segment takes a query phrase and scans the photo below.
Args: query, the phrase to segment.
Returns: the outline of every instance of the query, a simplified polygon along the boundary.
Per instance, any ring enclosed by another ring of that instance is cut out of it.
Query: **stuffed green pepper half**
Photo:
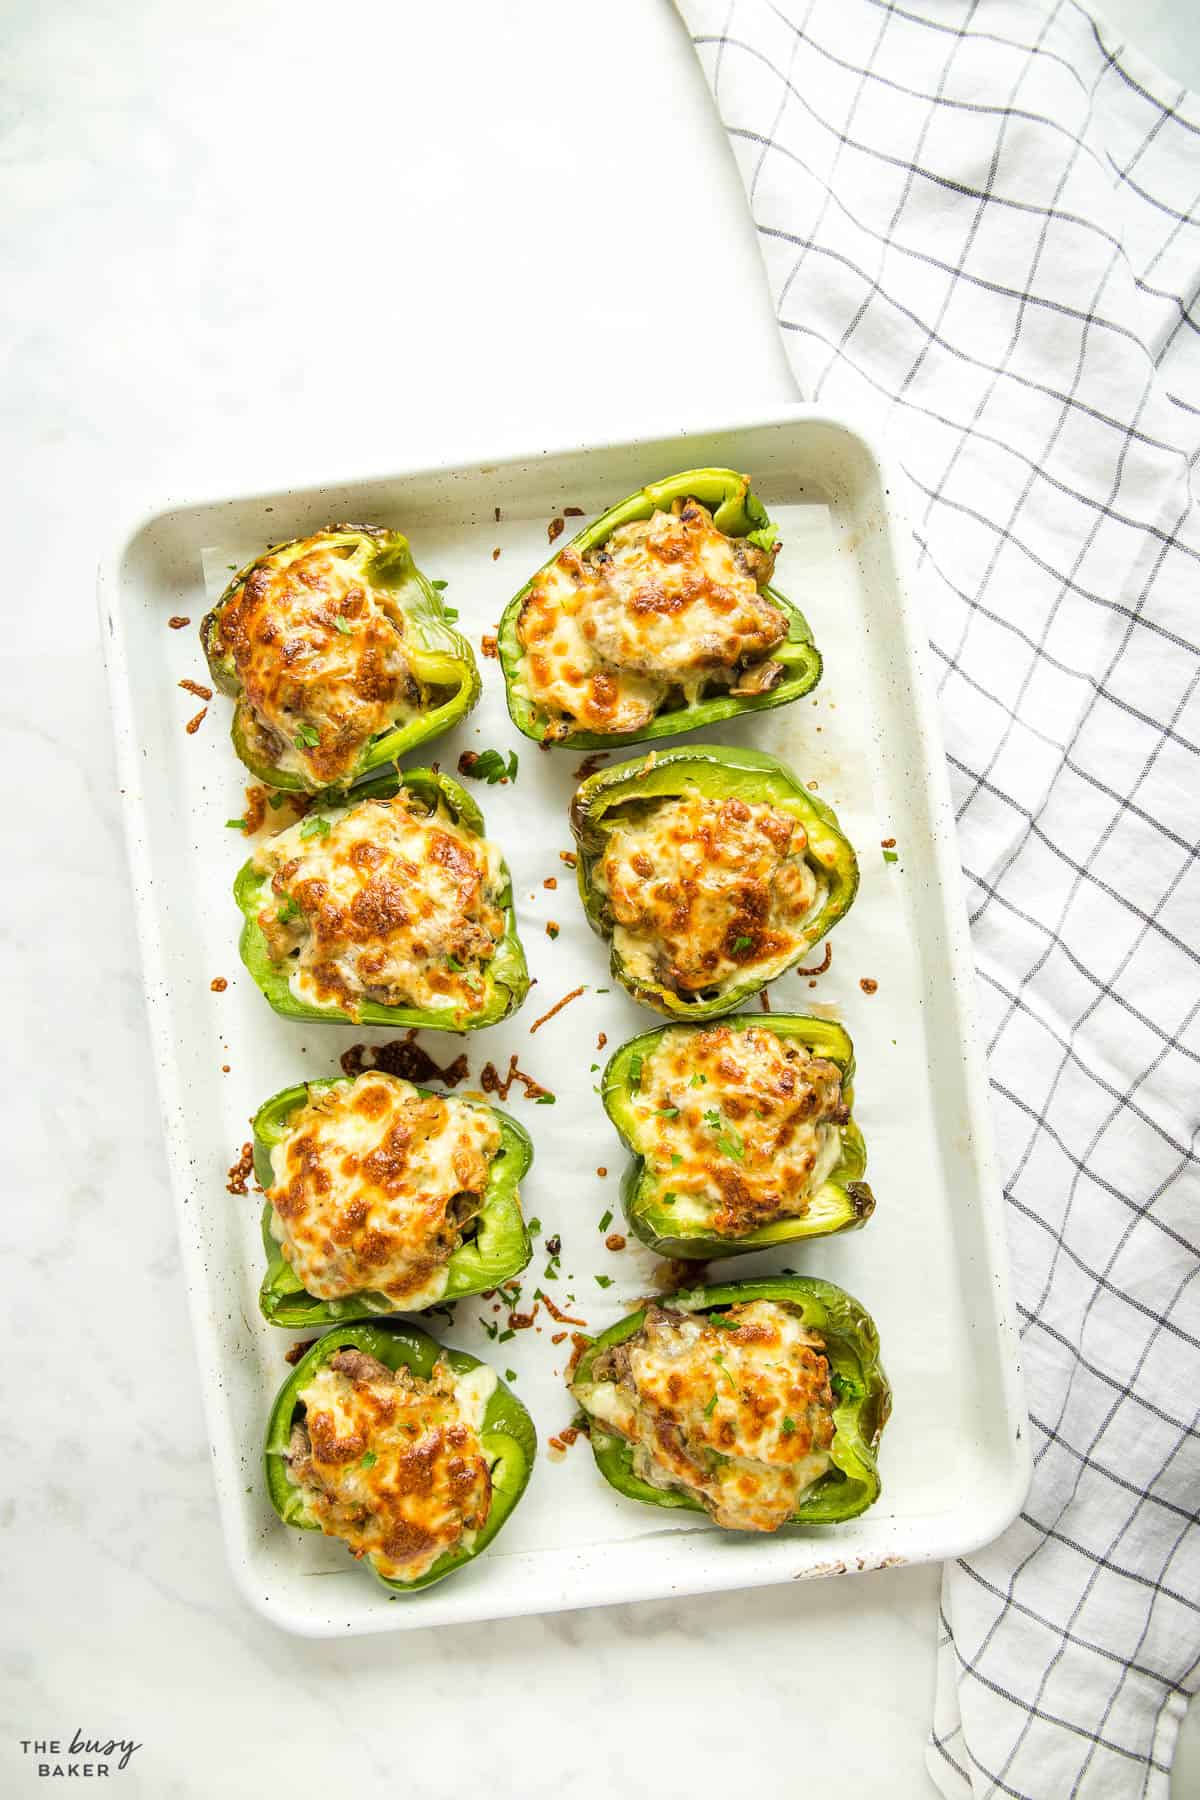
[[[576,879],[592,928],[610,941],[612,973],[634,998],[670,1017],[701,1021],[733,1010],[796,962],[837,923],[852,903],[858,884],[857,860],[834,815],[785,765],[764,754],[732,746],[675,747],[603,770],[581,783],[571,805],[571,826],[579,846]]]
[[[241,868],[233,892],[244,919],[240,948],[244,964],[275,1011],[288,1018],[468,1030],[494,1024],[519,1006],[529,987],[524,955],[516,931],[510,878],[499,848],[484,836],[484,816],[459,784],[441,773],[424,769],[378,775],[267,840]]]
[[[480,695],[480,677],[469,642],[454,628],[439,592],[415,565],[407,539],[399,531],[344,525],[273,547],[237,571],[203,622],[200,634],[214,684],[236,702],[231,735],[236,753],[257,778],[275,788],[312,792],[348,785],[448,729],[468,712]]]
[[[585,1349],[569,1386],[586,1417],[593,1453],[601,1473],[622,1495],[658,1506],[704,1511],[720,1526],[737,1531],[772,1531],[790,1524],[828,1524],[851,1518],[873,1504],[881,1489],[874,1456],[890,1409],[890,1389],[880,1363],[877,1328],[859,1303],[831,1282],[801,1276],[781,1276],[681,1292],[618,1322]]]
[[[701,729],[740,713],[784,704],[806,694],[820,679],[822,662],[803,614],[770,585],[778,546],[776,530],[746,476],[727,469],[698,469],[655,482],[612,507],[554,555],[511,601],[502,618],[498,641],[511,719],[524,734],[542,743],[603,748]]]
[[[262,1226],[268,1267],[260,1292],[260,1307],[269,1322],[291,1329],[304,1329],[391,1313],[414,1312],[495,1287],[524,1269],[532,1252],[520,1205],[519,1184],[533,1160],[530,1138],[517,1122],[485,1102],[432,1092],[379,1069],[356,1076],[309,1082],[282,1091],[264,1104],[253,1120],[254,1172],[266,1195]]]
[[[606,1110],[633,1157],[622,1183],[622,1201],[631,1230],[660,1255],[673,1258],[709,1260],[860,1227],[874,1211],[874,1197],[864,1180],[867,1152],[852,1115],[854,1059],[851,1039],[838,1024],[800,1015],[733,1016],[708,1025],[672,1025],[638,1037],[617,1050],[605,1068],[601,1090]]]
[[[365,1559],[387,1587],[401,1594],[427,1587],[478,1556],[502,1528],[527,1486],[536,1451],[536,1432],[527,1410],[490,1367],[466,1353],[442,1347],[422,1331],[406,1324],[339,1325],[312,1345],[283,1386],[271,1412],[265,1443],[266,1480],[271,1501],[285,1524],[341,1538],[357,1561]]]

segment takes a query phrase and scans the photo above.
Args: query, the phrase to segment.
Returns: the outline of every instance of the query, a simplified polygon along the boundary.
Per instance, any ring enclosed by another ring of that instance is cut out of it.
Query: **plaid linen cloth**
[[[872,420],[906,469],[972,920],[1034,1437],[1035,1477],[1026,1508],[1001,1540],[944,1570],[930,1772],[946,1796],[1166,1796],[1173,1746],[1200,1655],[1200,1299],[1195,1128],[1200,1053],[1200,875],[1196,863],[1200,532],[1191,479],[1200,444],[1200,104],[1115,41],[1072,1],[677,0],[741,166],[785,343],[803,396]]]

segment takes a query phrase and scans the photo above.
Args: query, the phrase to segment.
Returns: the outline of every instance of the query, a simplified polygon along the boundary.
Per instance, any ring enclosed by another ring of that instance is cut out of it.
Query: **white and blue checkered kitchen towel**
[[[984,1013],[1037,1465],[1020,1520],[992,1547],[945,1568],[930,1771],[947,1796],[1165,1796],[1174,1741],[1200,1656],[1200,1297],[1195,1136],[1200,1067],[1200,871],[1196,860],[1200,523],[1191,485],[1200,432],[1200,99],[1179,91],[1070,0],[679,0],[745,180],[778,317],[802,395],[875,419],[910,481],[923,603],[936,664]]]

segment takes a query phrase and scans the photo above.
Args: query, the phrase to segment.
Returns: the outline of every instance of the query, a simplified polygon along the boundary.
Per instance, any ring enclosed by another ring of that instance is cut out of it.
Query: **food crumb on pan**
[[[246,1142],[242,1146],[238,1156],[227,1172],[227,1190],[231,1195],[244,1196],[249,1192],[249,1180],[253,1172],[253,1146],[251,1142]]]
[[[531,1025],[530,1032],[532,1034],[567,1005],[586,991],[586,984],[582,984],[566,994],[552,1007]]]

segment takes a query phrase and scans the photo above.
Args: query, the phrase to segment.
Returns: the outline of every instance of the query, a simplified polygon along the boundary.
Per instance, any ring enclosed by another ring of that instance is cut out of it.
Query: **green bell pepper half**
[[[782,1275],[679,1292],[662,1303],[674,1310],[709,1313],[758,1299],[791,1303],[801,1313],[805,1326],[822,1334],[835,1393],[834,1436],[830,1450],[833,1467],[806,1491],[789,1524],[827,1524],[846,1520],[866,1510],[879,1496],[881,1484],[874,1456],[891,1409],[891,1389],[879,1360],[879,1340],[874,1322],[859,1302],[835,1284],[815,1277]],[[601,1473],[621,1494],[656,1506],[704,1512],[700,1499],[679,1490],[663,1490],[641,1480],[634,1472],[632,1446],[607,1425],[589,1413],[588,1425],[593,1454]],[[645,1308],[607,1329],[584,1352],[569,1385],[573,1396],[587,1415],[586,1394],[595,1362],[604,1350],[637,1334],[644,1320]]]
[[[663,1200],[672,1191],[672,1171],[659,1172],[648,1165],[639,1142],[639,1116],[634,1103],[638,1059],[649,1060],[669,1030],[703,1031],[704,1025],[684,1027],[666,1026],[628,1041],[612,1055],[602,1076],[601,1091],[604,1107],[626,1147],[635,1154],[622,1179],[621,1201],[629,1226],[636,1236],[663,1257],[706,1261],[763,1250],[799,1239],[826,1236],[863,1226],[876,1205],[870,1188],[863,1179],[867,1160],[863,1136],[853,1118],[837,1128],[841,1144],[839,1159],[810,1199],[805,1214],[784,1217],[736,1237],[722,1236],[700,1222],[682,1220]],[[782,1039],[797,1040],[811,1053],[840,1068],[842,1099],[848,1108],[853,1104],[854,1055],[852,1041],[841,1025],[803,1015],[753,1014],[723,1018],[720,1023],[733,1031],[764,1030]]]
[[[406,661],[417,682],[433,691],[434,705],[417,717],[377,734],[364,745],[354,769],[337,786],[348,786],[451,728],[473,708],[481,694],[481,679],[472,649],[466,638],[452,626],[441,596],[415,564],[407,538],[398,531],[349,525],[335,527],[276,546],[250,561],[235,574],[202,622],[200,636],[215,687],[236,701],[231,731],[235,753],[256,778],[275,789],[322,793],[328,788],[264,760],[250,745],[247,730],[247,706],[233,659],[222,647],[219,629],[222,612],[258,566],[285,556],[300,545],[328,545],[331,549],[348,551],[346,565],[366,586],[389,589],[403,612],[407,627],[404,639]]]
[[[480,1210],[470,1225],[471,1236],[448,1258],[446,1291],[427,1305],[441,1305],[494,1287],[518,1274],[528,1263],[533,1252],[520,1205],[519,1184],[533,1162],[533,1146],[527,1131],[506,1113],[479,1101],[464,1100],[460,1103],[490,1114],[500,1129],[501,1144],[491,1163]],[[308,1293],[286,1258],[272,1228],[274,1212],[269,1199],[262,1210],[262,1237],[269,1264],[258,1296],[262,1313],[270,1323],[296,1331],[380,1315],[427,1310],[397,1303],[381,1293],[367,1290],[335,1299],[320,1299]],[[317,1094],[352,1084],[352,1077],[342,1077],[299,1084],[277,1093],[260,1108],[252,1121],[254,1172],[260,1185],[268,1190],[274,1181],[271,1152],[287,1136],[293,1115]],[[440,1097],[428,1088],[416,1086],[415,1091],[424,1097]]]
[[[264,1449],[267,1490],[275,1510],[286,1524],[302,1530],[321,1530],[320,1524],[309,1512],[301,1489],[288,1476],[286,1457],[302,1391],[316,1371],[341,1349],[354,1348],[369,1354],[394,1371],[405,1364],[415,1376],[427,1380],[440,1359],[458,1375],[480,1366],[480,1358],[442,1346],[417,1327],[396,1322],[337,1326],[312,1345],[281,1388],[269,1416]],[[480,1437],[483,1451],[491,1466],[492,1498],[488,1519],[470,1547],[447,1552],[420,1578],[409,1583],[375,1577],[393,1592],[408,1593],[428,1587],[479,1555],[499,1532],[521,1498],[531,1474],[537,1447],[536,1430],[527,1409],[500,1379],[486,1406]]]
[[[290,957],[286,965],[273,961],[257,918],[271,895],[270,877],[257,871],[252,858],[240,868],[232,892],[244,919],[239,948],[243,963],[273,1009],[283,1017],[300,1020],[438,1029],[459,1032],[493,1025],[520,1007],[530,986],[526,963],[517,931],[511,884],[506,865],[500,901],[507,928],[484,972],[485,1006],[469,1014],[450,1007],[434,1010],[364,1001],[355,1015],[335,1007],[318,1007],[296,998],[289,986]],[[483,813],[461,785],[443,773],[428,768],[404,771],[391,770],[326,798],[314,815],[327,818],[331,811],[375,798],[392,798],[404,785],[433,812],[441,802],[456,825],[480,837],[485,833]]]
[[[819,906],[805,924],[793,957],[771,980],[793,965],[843,917],[854,900],[859,879],[856,855],[831,808],[806,789],[798,777],[775,757],[736,746],[678,746],[605,769],[583,781],[571,801],[570,824],[578,845],[577,886],[589,923],[600,936],[612,940],[612,922],[594,873],[605,852],[609,832],[627,816],[636,815],[656,800],[672,800],[694,787],[705,797],[721,800],[736,797],[748,804],[767,804],[796,816],[808,836],[806,859],[825,889]],[[611,973],[633,998],[676,1020],[702,1021],[734,1010],[766,986],[768,978],[752,976],[707,999],[689,1000],[660,983],[633,975],[614,948],[611,953]]]
[[[717,530],[768,551],[776,541],[776,530],[759,498],[751,491],[749,477],[727,469],[701,469],[682,472],[649,485],[615,505],[581,531],[542,565],[549,568],[566,547],[583,556],[601,547],[620,526],[650,518],[656,510],[669,511],[676,500],[694,499],[709,509]],[[762,591],[788,618],[788,636],[770,652],[771,659],[782,664],[785,672],[776,687],[764,695],[737,697],[725,692],[662,712],[645,729],[622,733],[597,733],[577,730],[552,740],[554,745],[569,748],[610,748],[701,729],[742,713],[776,707],[798,699],[817,685],[822,674],[822,659],[804,615],[784,596],[769,585]],[[543,743],[550,719],[524,690],[522,678],[523,649],[517,631],[519,617],[539,569],[508,604],[496,638],[512,723],[527,737]]]

